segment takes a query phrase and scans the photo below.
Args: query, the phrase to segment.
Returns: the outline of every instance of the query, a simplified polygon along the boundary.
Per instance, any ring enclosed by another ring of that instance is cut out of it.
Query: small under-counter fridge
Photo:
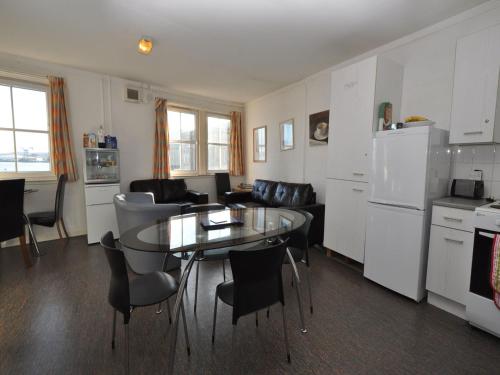
[[[429,126],[377,132],[373,140],[372,157],[368,188],[368,201],[365,244],[364,276],[386,287],[419,302],[425,295],[425,284],[432,200],[446,195],[449,177],[451,153],[448,144],[448,132]]]
[[[113,199],[115,195],[120,193],[120,174],[119,149],[93,148],[86,148],[84,151],[84,175],[87,225],[87,239],[89,244],[99,242],[102,235],[108,231],[112,231],[116,239],[119,236],[116,215],[113,203]]]

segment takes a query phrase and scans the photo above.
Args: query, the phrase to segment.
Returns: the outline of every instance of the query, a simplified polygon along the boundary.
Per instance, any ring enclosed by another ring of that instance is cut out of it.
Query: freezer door
[[[425,293],[425,267],[427,263],[425,211],[399,208],[369,203],[367,211],[367,225],[365,251],[364,276],[373,281],[401,294],[417,301],[421,300]]]
[[[369,201],[418,209],[425,209],[426,182],[429,146],[429,127],[423,127],[419,129],[405,129],[390,131],[378,132],[373,140],[372,163],[370,174]]]

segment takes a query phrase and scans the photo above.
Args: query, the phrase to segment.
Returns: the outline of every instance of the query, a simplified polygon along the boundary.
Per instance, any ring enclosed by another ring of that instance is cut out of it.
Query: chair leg
[[[268,320],[270,316],[270,308],[268,307],[267,309],[267,313],[266,313]]]
[[[62,237],[62,233],[59,225],[59,221],[56,221],[55,225],[57,229],[59,236],[60,239],[64,238]]]
[[[128,375],[130,370],[129,367],[129,325],[128,323],[124,325],[125,327],[125,336],[126,354],[125,362],[126,374]]]
[[[306,275],[308,287],[309,293],[310,311],[312,315],[313,313],[313,308],[312,295],[312,291],[310,277],[310,268],[309,266],[305,266],[307,267],[307,273]]]
[[[187,323],[184,305],[184,302],[181,302],[181,311],[184,324],[184,330],[188,356],[190,356],[190,345],[187,327]]]
[[[69,238],[68,232],[67,232],[63,218],[61,218],[60,221],[62,228],[66,238]]]
[[[288,339],[286,321],[286,316],[284,304],[281,304],[282,308],[282,315],[283,321],[284,335],[286,351],[287,355],[287,359],[289,363],[291,362],[291,358],[290,353]]]
[[[30,222],[28,217],[25,214],[24,217],[26,224],[28,228],[30,244],[33,244],[35,249],[35,254],[37,257],[41,256],[35,234],[32,226]]]
[[[161,301],[158,305],[157,309],[155,313],[157,314],[161,314],[162,312],[162,305]]]
[[[194,312],[196,315],[197,305],[198,285],[199,277],[199,273],[200,261],[197,261],[196,272],[195,290],[195,295],[194,308]]]
[[[301,325],[301,329],[302,333],[306,333],[307,331],[305,324],[303,309],[302,303],[301,292],[300,290],[301,288],[299,276],[296,264],[294,261],[292,256],[288,249],[287,250],[287,255],[289,260],[292,267],[292,272],[293,276],[296,286],[295,288],[297,296]]]
[[[216,289],[215,297],[214,310],[213,321],[212,338],[212,344],[214,344],[215,338],[216,320],[217,311],[218,297],[218,293]]]
[[[23,234],[19,237],[21,252],[23,257],[24,263],[26,268],[29,268],[33,266],[32,260],[27,247],[25,234]]]
[[[169,320],[169,324],[173,324],[172,323],[171,311],[170,306],[168,298],[166,302],[167,304],[167,308]]]
[[[222,264],[223,276],[223,280],[226,281],[226,277],[225,266],[225,260],[222,260]]]
[[[255,313],[255,320],[256,318],[255,323],[256,321],[256,327],[258,327],[258,312]]]
[[[111,345],[112,349],[115,349],[115,343],[116,327],[116,323],[117,311],[118,310],[114,309],[113,313],[113,317],[112,334],[112,340]]]

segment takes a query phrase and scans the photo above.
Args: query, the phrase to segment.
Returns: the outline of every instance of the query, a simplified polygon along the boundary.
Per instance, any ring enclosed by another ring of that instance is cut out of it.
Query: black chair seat
[[[55,211],[46,211],[42,212],[36,212],[28,214],[28,218],[29,218],[31,224],[32,224],[51,227],[55,225],[56,219],[56,215]]]
[[[225,303],[231,306],[235,305],[234,304],[234,283],[231,279],[231,281],[227,281],[222,283],[217,286],[217,293],[220,299]]]
[[[295,247],[288,247],[288,249],[290,252],[295,263],[302,261],[302,260],[304,256],[304,252],[302,249]],[[286,257],[285,255],[284,262],[285,264],[289,264],[290,262],[287,255]]]
[[[157,304],[165,300],[177,292],[178,288],[178,283],[173,277],[166,273],[158,271],[139,276],[130,282],[130,306],[147,306]]]

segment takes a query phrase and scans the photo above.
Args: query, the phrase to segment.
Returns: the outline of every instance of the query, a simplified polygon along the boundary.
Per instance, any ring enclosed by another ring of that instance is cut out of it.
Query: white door
[[[370,188],[369,201],[373,202],[400,206],[423,210],[425,206],[426,181],[427,173],[429,138],[429,127],[420,127],[418,128],[377,132],[373,142],[372,157],[370,177]]]
[[[372,133],[376,74],[376,57],[351,65],[345,68],[332,72],[331,85],[330,126],[328,153],[327,177],[354,181],[367,182]]]
[[[326,247],[361,263],[364,262],[365,230],[367,189],[367,183],[328,179],[327,182],[326,195],[325,233],[324,243]]]
[[[366,232],[364,276],[369,279],[390,289],[415,300],[419,301],[423,298],[425,290],[425,267],[427,263],[426,251],[424,243],[424,211],[413,210],[368,203]]]
[[[488,72],[486,68],[486,59],[488,52],[488,42],[489,30],[487,29],[459,39],[457,43],[451,120],[450,137],[450,143],[472,143],[491,142],[493,139],[493,121],[485,121],[484,115],[486,96],[489,84],[487,78]],[[497,62],[497,72],[498,70],[498,60]]]

